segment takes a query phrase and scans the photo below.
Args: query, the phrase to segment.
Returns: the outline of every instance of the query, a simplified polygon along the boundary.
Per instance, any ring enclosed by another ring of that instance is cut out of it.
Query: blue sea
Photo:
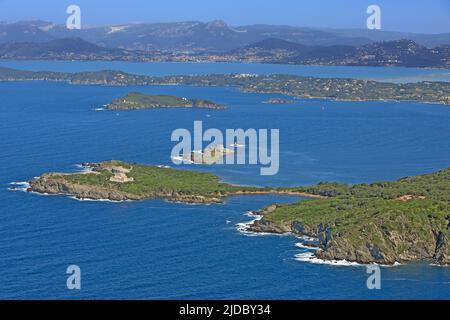
[[[207,206],[170,203],[159,200],[120,203],[79,201],[63,196],[45,196],[9,190],[11,182],[22,182],[49,171],[76,172],[81,162],[115,159],[150,164],[174,166],[169,156],[174,143],[170,141],[172,130],[179,128],[192,129],[194,120],[202,120],[205,128],[280,128],[280,172],[274,176],[260,176],[258,166],[183,166],[179,168],[213,172],[229,183],[265,186],[288,186],[313,184],[323,181],[354,183],[388,180],[430,172],[450,166],[450,107],[413,103],[369,102],[338,102],[322,100],[296,100],[296,104],[284,105],[262,104],[266,99],[281,96],[275,95],[242,93],[233,88],[173,87],[124,87],[78,86],[61,83],[31,82],[0,83],[0,299],[339,299],[450,299],[450,268],[433,266],[426,262],[381,268],[381,290],[367,290],[367,275],[365,266],[334,266],[298,261],[295,256],[306,251],[295,245],[300,241],[292,236],[258,236],[244,234],[237,230],[237,224],[252,220],[246,213],[273,203],[287,203],[303,200],[294,196],[244,196],[228,198],[224,204]],[[133,90],[206,99],[226,104],[228,110],[147,110],[128,112],[98,112],[93,110]],[[212,65],[179,64],[175,70],[173,65],[153,64],[58,62],[0,62],[0,64],[28,69],[76,70],[113,69],[128,71],[139,70],[147,74],[194,73],[238,71],[239,66],[222,64],[215,69]],[[347,76],[370,78],[422,77],[423,73],[394,68],[371,73],[371,69],[347,68]],[[66,268],[74,264],[81,267],[81,290],[68,290]],[[288,66],[242,65],[242,72],[257,72],[290,73]],[[338,71],[331,67],[314,67],[317,74],[335,76]]]

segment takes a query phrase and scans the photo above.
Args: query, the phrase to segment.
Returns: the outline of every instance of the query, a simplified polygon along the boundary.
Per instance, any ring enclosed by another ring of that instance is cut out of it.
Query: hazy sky
[[[366,8],[371,4],[378,4],[382,10],[382,29],[388,30],[431,33],[450,32],[450,0],[295,0],[133,0],[28,0],[0,0],[0,20],[11,21],[38,19],[61,23],[65,22],[67,15],[65,11],[68,5],[73,4],[80,5],[82,12],[82,22],[86,25],[95,25],[116,24],[134,22],[163,22],[196,20],[203,21],[222,19],[232,25],[239,25],[263,23],[270,24],[283,24],[299,26],[343,28],[364,28],[367,19]]]

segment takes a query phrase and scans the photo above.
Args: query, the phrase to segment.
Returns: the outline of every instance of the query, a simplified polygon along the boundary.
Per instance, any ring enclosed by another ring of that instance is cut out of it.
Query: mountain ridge
[[[30,21],[8,22],[0,23],[0,43],[17,42],[44,42],[59,38],[70,38],[77,37],[101,46],[134,50],[183,50],[195,52],[203,52],[207,51],[224,52],[239,48],[269,38],[277,38],[310,46],[318,45],[322,46],[341,45],[361,46],[372,42],[398,40],[402,38],[407,38],[427,47],[432,47],[450,43],[450,33],[434,34],[420,34],[399,32],[350,29],[330,29],[261,24],[238,26],[231,26],[222,20],[215,20],[207,22],[195,21],[155,23],[135,23],[100,26],[90,26],[80,30],[69,30],[63,25],[45,21]]]

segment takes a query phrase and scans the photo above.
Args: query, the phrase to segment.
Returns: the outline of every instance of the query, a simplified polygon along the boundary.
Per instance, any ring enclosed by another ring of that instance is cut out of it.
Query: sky
[[[65,24],[67,17],[66,8],[73,3],[81,7],[83,25],[100,25],[121,24],[133,22],[143,22],[208,21],[219,19],[224,21],[233,26],[253,24],[269,24],[311,27],[340,28],[365,28],[367,17],[366,9],[370,5],[375,4],[381,7],[382,30],[422,33],[450,33],[450,0],[125,0],[0,0],[0,21],[42,20]]]

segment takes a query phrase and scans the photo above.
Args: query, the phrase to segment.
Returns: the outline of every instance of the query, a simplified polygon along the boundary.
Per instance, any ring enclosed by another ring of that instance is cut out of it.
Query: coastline
[[[389,64],[383,65],[346,64],[330,64],[322,63],[324,64],[313,63],[305,64],[287,63],[272,61],[265,62],[263,61],[254,61],[241,59],[229,60],[214,60],[216,59],[204,60],[195,59],[189,60],[163,59],[101,59],[103,58],[95,59],[68,58],[66,59],[62,58],[58,59],[58,58],[32,57],[16,57],[14,58],[1,58],[0,62],[5,61],[5,62],[14,61],[41,61],[64,62],[125,62],[137,64],[142,63],[162,63],[185,64],[235,64],[246,65],[250,64],[257,65],[277,65],[294,66],[317,67],[360,67],[377,69],[378,68],[399,68],[410,69],[433,70],[450,70],[448,66],[406,66]]]
[[[259,211],[248,211],[245,215],[252,218],[250,221],[238,223],[235,226],[237,231],[243,235],[251,237],[266,236],[285,236],[294,237],[300,241],[295,244],[295,247],[303,250],[303,252],[296,253],[294,256],[294,260],[307,263],[324,265],[348,267],[361,267],[369,265],[378,265],[377,263],[366,264],[344,260],[328,260],[317,257],[316,253],[322,249],[317,245],[319,239],[306,236],[301,236],[288,231],[280,233],[274,232],[253,231],[252,226],[256,221],[260,221],[263,217],[263,215],[256,213]],[[393,265],[380,265],[383,267],[396,267],[402,265],[396,261]]]

